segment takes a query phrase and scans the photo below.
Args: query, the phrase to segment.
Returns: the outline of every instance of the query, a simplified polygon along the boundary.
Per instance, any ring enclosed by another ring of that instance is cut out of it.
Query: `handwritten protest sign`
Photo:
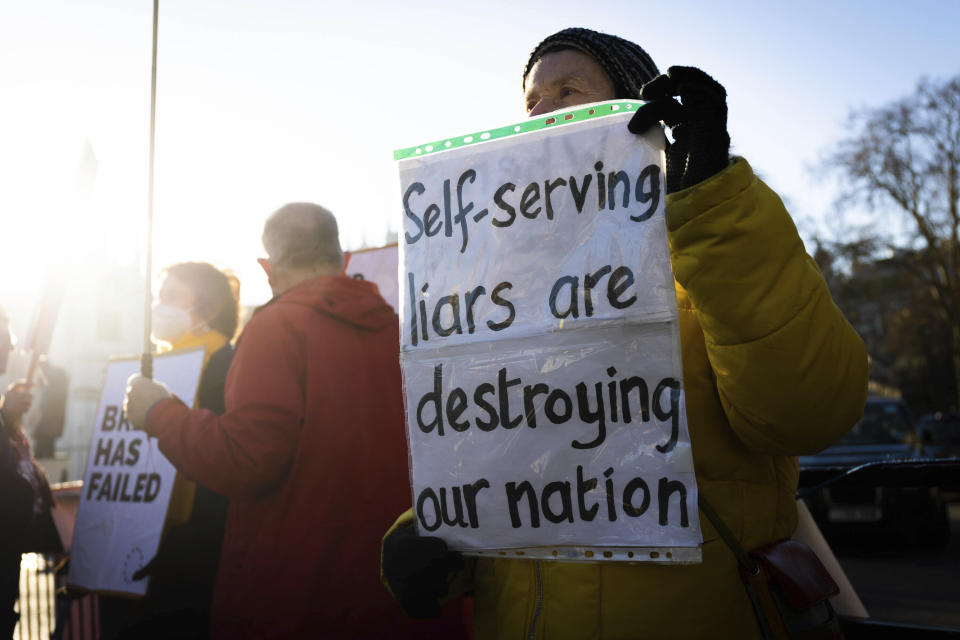
[[[506,553],[572,559],[699,561],[700,536],[695,478],[685,411],[674,282],[670,269],[664,212],[663,135],[658,131],[641,138],[628,133],[626,125],[637,102],[600,103],[510,127],[397,152],[404,219],[400,236],[401,342],[415,510],[421,532],[443,537],[452,547],[474,553]]]
[[[96,418],[96,426],[89,454],[74,534],[69,580],[70,584],[92,590],[142,595],[146,593],[147,580],[134,580],[132,575],[154,557],[158,547],[176,472],[174,467],[159,451],[156,439],[132,429],[121,410],[128,377],[139,371],[139,358],[112,360],[108,365]],[[173,394],[192,406],[202,367],[204,351],[199,349],[159,355],[154,358],[155,378],[165,383]]]
[[[398,250],[397,245],[389,245],[384,247],[369,249],[364,249],[350,253],[349,261],[347,265],[347,274],[353,278],[368,280],[376,284],[382,297],[396,311],[399,307],[399,293],[397,276],[398,260]]]

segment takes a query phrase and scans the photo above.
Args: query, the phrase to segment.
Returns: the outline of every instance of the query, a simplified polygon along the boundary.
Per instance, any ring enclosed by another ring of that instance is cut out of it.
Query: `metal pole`
[[[158,36],[158,16],[159,0],[153,0],[153,28],[151,90],[150,107],[148,193],[146,244],[146,260],[144,322],[144,348],[141,360],[141,373],[144,377],[152,378],[153,366],[151,339],[152,277],[152,241],[154,190],[155,123],[156,113],[157,48]]]

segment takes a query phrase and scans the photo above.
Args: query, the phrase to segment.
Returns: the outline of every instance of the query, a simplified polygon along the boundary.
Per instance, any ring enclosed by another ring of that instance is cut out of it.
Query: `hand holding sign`
[[[730,141],[726,126],[727,118],[726,93],[724,88],[711,77],[699,69],[692,67],[674,66],[642,87],[641,96],[647,103],[639,108],[627,127],[632,133],[642,133],[661,120],[671,127],[675,142],[667,149],[667,192],[672,193],[699,183],[714,175],[727,166]],[[679,96],[682,104],[674,97]]]
[[[18,425],[22,417],[29,409],[32,403],[32,394],[29,389],[32,385],[23,380],[10,384],[7,390],[2,396],[2,402],[0,402],[0,407],[4,423],[11,425]]]
[[[134,374],[128,379],[126,392],[123,404],[123,411],[131,425],[136,429],[141,430],[145,427],[147,415],[155,403],[170,396],[170,392],[165,385],[145,377],[140,374]]]
[[[441,538],[419,535],[413,526],[397,528],[384,540],[383,549],[382,571],[394,595],[410,617],[418,619],[439,617],[440,613],[440,600],[448,595],[450,577],[464,567],[462,554],[450,550]]]

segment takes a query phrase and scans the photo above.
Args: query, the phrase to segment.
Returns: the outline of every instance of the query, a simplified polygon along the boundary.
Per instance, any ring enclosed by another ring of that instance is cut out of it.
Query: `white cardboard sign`
[[[144,595],[149,580],[134,580],[132,575],[156,555],[176,472],[175,468],[159,451],[156,438],[150,438],[142,431],[134,430],[121,413],[127,378],[139,370],[139,359],[112,359],[108,365],[96,417],[94,436],[91,444],[74,534],[69,583],[89,590]],[[204,349],[195,349],[154,356],[154,378],[164,382],[172,393],[189,405],[193,404],[203,364]]]
[[[350,277],[374,282],[378,287],[381,295],[388,304],[396,311],[399,307],[398,299],[399,293],[397,277],[398,251],[397,245],[389,245],[380,248],[359,250],[351,253],[347,269],[347,273]]]
[[[628,111],[399,161],[403,222],[399,240],[401,344],[412,467],[413,503],[421,531],[444,538],[453,548],[478,553],[524,549],[524,555],[584,559],[698,561],[701,541],[693,463],[685,413],[675,292],[666,235],[662,134],[640,137],[627,133]],[[665,553],[633,553],[637,550],[663,549]],[[637,103],[618,103],[626,111]]]

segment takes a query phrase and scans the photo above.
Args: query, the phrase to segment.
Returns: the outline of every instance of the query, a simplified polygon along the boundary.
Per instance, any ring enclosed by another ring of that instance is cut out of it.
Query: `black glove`
[[[440,600],[448,594],[450,576],[464,568],[464,560],[460,553],[448,550],[446,543],[438,537],[419,536],[413,527],[404,527],[393,532],[383,542],[382,571],[393,593],[407,614],[414,619],[435,618],[440,616]]]
[[[132,574],[132,580],[139,581],[151,576],[155,569],[155,564],[157,559],[157,555],[145,565]]]
[[[725,89],[710,76],[695,67],[673,66],[643,86],[640,97],[648,102],[640,107],[629,122],[628,129],[635,134],[642,133],[661,120],[671,128],[674,141],[667,149],[667,193],[672,193],[699,183],[716,174],[728,165],[730,139],[726,128],[727,112]]]

